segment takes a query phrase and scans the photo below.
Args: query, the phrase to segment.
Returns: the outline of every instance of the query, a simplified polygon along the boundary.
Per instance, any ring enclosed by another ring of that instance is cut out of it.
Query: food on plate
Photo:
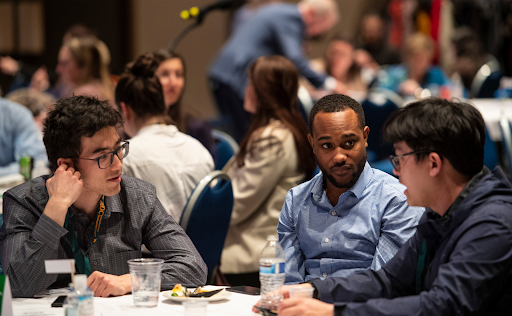
[[[187,289],[180,284],[176,284],[172,290],[172,292],[171,296],[175,296],[180,297],[188,296]]]

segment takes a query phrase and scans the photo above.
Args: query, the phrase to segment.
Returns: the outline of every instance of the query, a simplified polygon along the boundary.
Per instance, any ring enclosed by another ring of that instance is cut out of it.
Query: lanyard
[[[416,294],[420,294],[422,288],[423,274],[425,266],[425,259],[427,251],[427,241],[423,238],[420,254],[418,258],[417,264],[416,275]]]
[[[74,226],[73,222],[69,220],[69,214],[66,214],[66,218],[64,226],[68,231],[68,238],[70,242],[76,265],[78,273],[85,274],[89,276],[92,272],[89,260],[86,255],[98,238],[102,220],[105,211],[104,196],[102,196],[99,202],[99,206],[97,214],[96,219],[94,234],[91,244],[84,256],[79,246],[75,233]]]

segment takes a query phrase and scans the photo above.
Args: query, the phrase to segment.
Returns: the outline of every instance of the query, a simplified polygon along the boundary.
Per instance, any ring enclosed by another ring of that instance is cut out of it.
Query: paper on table
[[[73,259],[62,259],[58,260],[45,260],[45,265],[46,273],[49,274],[65,274],[67,273],[74,274],[75,260]]]

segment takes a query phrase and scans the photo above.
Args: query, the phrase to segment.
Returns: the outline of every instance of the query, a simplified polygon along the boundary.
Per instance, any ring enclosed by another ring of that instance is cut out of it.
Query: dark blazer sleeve
[[[343,279],[330,279],[313,283],[318,290],[321,298],[327,302],[336,302],[337,309],[343,309],[343,315],[390,315],[390,310],[392,315],[453,315],[472,314],[492,306],[495,298],[500,296],[502,290],[509,279],[512,269],[512,230],[510,226],[509,207],[495,205],[492,216],[487,215],[484,219],[468,224],[458,240],[446,263],[440,265],[436,279],[429,290],[416,295],[412,292],[416,270],[418,238],[413,244],[410,239],[407,245],[382,269],[376,272],[368,271]]]
[[[188,236],[181,227],[172,217],[167,214],[160,202],[155,194],[153,208],[147,223],[143,229],[143,243],[154,256],[165,260],[162,269],[162,290],[168,289],[172,289],[174,285],[178,283],[190,286],[198,286],[206,284],[207,272],[207,268],[201,256]]]

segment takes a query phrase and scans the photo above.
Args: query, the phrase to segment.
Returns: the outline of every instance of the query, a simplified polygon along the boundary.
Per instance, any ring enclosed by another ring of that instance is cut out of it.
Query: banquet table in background
[[[156,315],[175,316],[184,315],[184,308],[181,304],[165,298],[161,291],[157,308],[135,308],[133,305],[133,299],[132,295],[127,295],[118,297],[100,298],[94,298],[94,306],[95,316],[115,316],[119,315],[126,316],[149,316]],[[207,309],[207,316],[254,316],[259,315],[252,312],[251,307],[259,300],[259,296],[255,296],[233,293],[227,300],[209,302]],[[60,295],[56,294],[42,297],[43,298],[17,298],[13,299],[13,310],[15,316],[60,316],[64,315],[64,308],[52,308],[51,303]]]
[[[502,117],[503,116],[507,117],[510,122],[512,122],[512,99],[471,99],[467,101],[474,105],[481,113],[488,129],[490,138],[494,141],[501,141],[502,138],[499,123]]]

